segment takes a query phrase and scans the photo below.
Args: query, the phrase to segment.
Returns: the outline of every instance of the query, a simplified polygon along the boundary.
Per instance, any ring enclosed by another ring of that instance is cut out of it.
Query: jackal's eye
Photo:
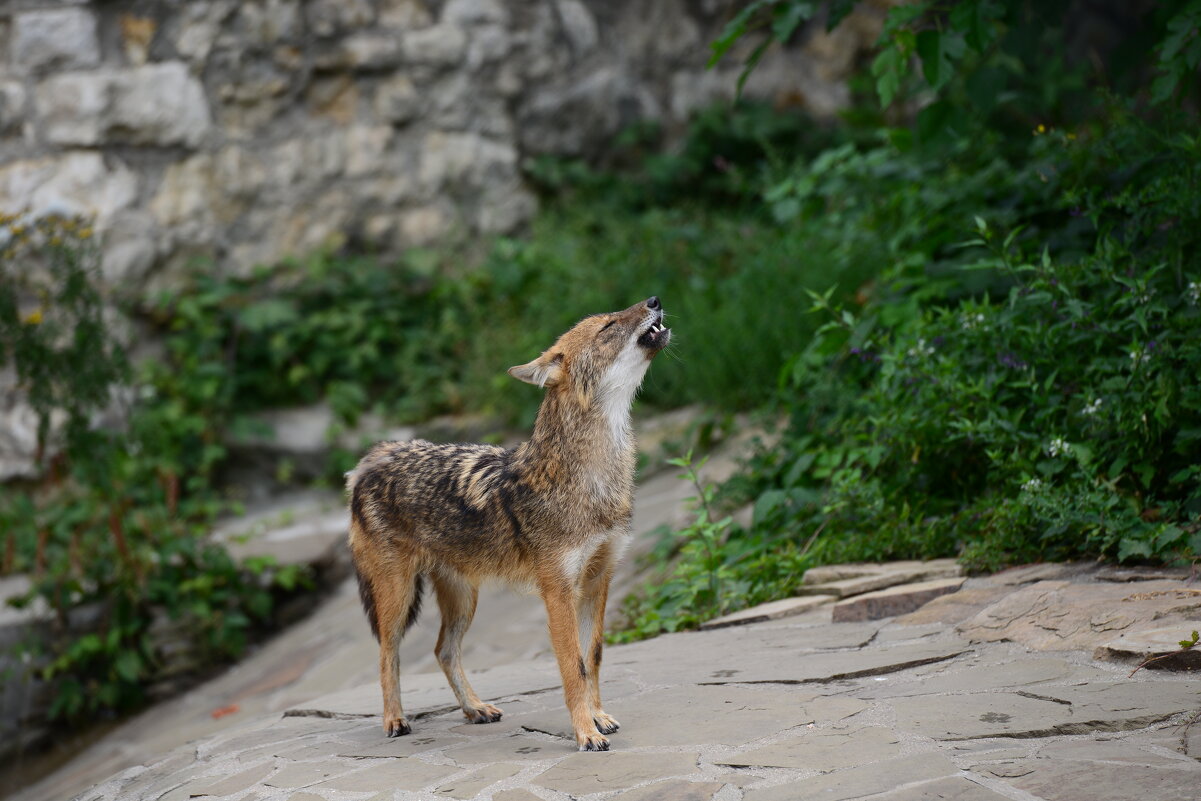
[[[602,333],[617,322],[616,319],[611,319],[602,327],[598,333]]]

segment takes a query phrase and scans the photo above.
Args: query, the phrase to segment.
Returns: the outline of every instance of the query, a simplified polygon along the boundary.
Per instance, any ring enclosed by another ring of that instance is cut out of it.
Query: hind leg
[[[459,575],[445,571],[432,576],[442,619],[435,655],[466,717],[474,723],[495,722],[501,718],[502,710],[481,700],[468,682],[461,663],[461,647],[462,639],[473,619],[478,599],[478,588]]]
[[[404,633],[416,617],[420,607],[421,580],[412,559],[400,557],[379,564],[376,570],[368,572],[361,578],[370,581],[378,628],[380,651],[380,681],[383,698],[383,723],[386,736],[393,737],[409,734],[412,728],[404,716],[400,692],[399,646]]]

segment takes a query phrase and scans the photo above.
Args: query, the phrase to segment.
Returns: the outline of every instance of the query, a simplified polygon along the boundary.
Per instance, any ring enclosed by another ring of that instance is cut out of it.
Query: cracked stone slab
[[[1000,600],[1014,591],[1013,586],[977,586],[962,588],[956,592],[933,599],[917,610],[897,617],[893,622],[894,626],[918,626],[932,624],[957,624],[975,615],[988,606]]]
[[[836,600],[835,596],[818,594],[784,599],[759,605],[704,622],[700,625],[700,630],[709,630],[729,626],[768,621],[795,616]]]
[[[717,792],[725,785],[719,782],[694,782],[678,780],[656,783],[625,792],[613,797],[613,801],[712,801]]]
[[[1115,639],[1122,632],[1145,627],[1153,621],[1158,627],[1178,622],[1182,630],[1196,628],[1187,618],[1201,615],[1201,590],[1187,587],[1176,581],[1151,581],[1134,584],[1072,583],[1065,581],[1042,581],[1015,591],[958,625],[958,631],[973,642],[1011,641],[1035,650],[1091,650]]]
[[[1094,732],[1127,731],[1146,727],[1201,704],[1201,689],[1198,682],[1127,682],[1102,685],[1047,688],[1039,692],[994,692],[940,696],[935,704],[921,696],[890,700],[899,728],[940,740],[952,740],[997,737],[1033,738]]]
[[[396,789],[416,791],[458,772],[458,768],[428,763],[414,758],[401,757],[379,761],[374,761],[352,773],[332,778],[314,785],[309,789],[323,789],[360,792],[385,791]]]
[[[1191,632],[1201,628],[1201,623],[1193,622],[1192,628],[1186,631],[1179,626],[1144,628],[1125,632],[1116,639],[1098,647],[1093,654],[1095,660],[1136,663],[1155,657],[1163,657],[1147,664],[1145,669],[1158,670],[1195,670],[1201,668],[1201,646],[1181,651],[1180,640],[1190,639]]]
[[[821,683],[866,676],[880,675],[951,659],[970,650],[966,643],[957,639],[945,639],[940,641],[867,649],[850,654],[843,652],[821,653],[799,653],[790,649],[782,648],[775,652],[775,658],[769,659],[759,654],[755,664],[742,669],[724,682],[701,681],[702,684],[755,683]]]
[[[463,766],[505,761],[512,762],[534,761],[555,758],[574,752],[576,747],[573,737],[567,732],[568,726],[564,724],[565,733],[561,742],[535,736],[525,731],[493,739],[477,741],[443,751],[444,755]]]
[[[530,662],[517,662],[486,670],[468,671],[468,678],[476,690],[486,699],[560,689],[561,681],[555,661],[547,659]],[[334,718],[379,717],[382,713],[379,685],[373,683],[326,695],[288,708],[283,714],[287,717],[325,717]],[[402,669],[401,683],[403,704],[410,720],[459,709],[443,673],[404,674]]]
[[[1035,687],[1052,682],[1110,681],[1113,675],[1095,668],[1080,666],[1059,658],[1025,658],[999,664],[990,664],[984,658],[969,664],[954,663],[936,671],[932,669],[919,678],[901,681],[877,682],[870,679],[859,680],[862,689],[856,690],[857,697],[872,699],[950,693],[983,692],[1010,687]]]
[[[479,792],[497,782],[513,775],[521,770],[520,766],[505,764],[495,764],[477,770],[464,777],[441,785],[435,790],[436,794],[465,800],[474,798]]]
[[[883,619],[912,612],[938,597],[957,592],[967,579],[960,578],[943,578],[901,585],[866,593],[837,603],[832,610],[832,620],[836,623]]]
[[[317,763],[294,763],[286,765],[262,784],[271,787],[293,789],[309,787],[339,774],[346,773],[354,769],[355,765],[342,762],[329,761]]]
[[[255,766],[229,777],[209,783],[195,782],[189,790],[190,795],[197,797],[213,796],[217,797],[230,795],[241,792],[257,785],[273,772],[276,767],[271,762]]]
[[[825,772],[893,758],[900,755],[902,747],[900,738],[890,730],[882,727],[865,727],[847,731],[815,729],[806,731],[801,735],[770,745],[745,751],[733,756],[714,759],[715,764],[748,767],[770,767],[807,769]]]
[[[1024,761],[1015,766],[1024,771],[1019,775],[1004,779],[1006,783],[1046,801],[1131,801],[1135,799],[1153,799],[1157,801],[1197,801],[1201,784],[1201,771],[1195,763],[1182,760],[1178,767],[1158,765],[1153,766],[1102,762],[1035,758]]]
[[[964,777],[950,777],[920,784],[874,797],[875,801],[1009,801],[1009,796],[1002,795]]]
[[[576,753],[561,761],[538,776],[533,782],[538,785],[574,796],[629,788],[648,781],[686,776],[697,771],[697,752],[641,754],[611,751],[595,753]]]
[[[615,748],[697,745],[714,742],[716,729],[721,744],[740,745],[810,722],[832,723],[859,713],[869,706],[866,702],[852,698],[820,696],[787,688],[758,689],[718,686],[693,686],[645,693],[620,703],[606,704],[606,711],[622,722],[622,728],[610,738]],[[530,715],[522,721],[523,727],[574,742],[566,712],[554,714]]]
[[[946,757],[936,753],[923,753],[835,771],[815,778],[795,780],[785,784],[763,789],[748,789],[744,795],[744,801],[844,801],[895,790],[900,786],[949,777],[957,773],[955,766]]]

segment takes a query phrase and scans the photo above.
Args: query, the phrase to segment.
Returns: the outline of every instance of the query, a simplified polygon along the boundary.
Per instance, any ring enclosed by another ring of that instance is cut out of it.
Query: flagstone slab
[[[613,797],[613,801],[711,801],[724,784],[719,782],[694,782],[679,780],[669,780],[630,790]]]
[[[433,764],[411,757],[399,757],[394,759],[372,760],[365,766],[353,772],[312,785],[309,789],[363,792],[392,790],[396,789],[416,791],[458,772],[460,768]],[[301,767],[295,764],[293,768]],[[350,764],[357,767],[357,763]]]
[[[1192,622],[1192,627],[1186,626],[1182,629],[1179,625],[1163,627],[1142,628],[1125,632],[1116,639],[1100,646],[1094,652],[1094,658],[1105,661],[1136,663],[1155,658],[1144,667],[1151,670],[1201,670],[1201,645],[1183,650],[1180,641],[1191,639],[1191,632],[1201,628],[1201,622]]]
[[[1187,587],[1177,581],[1151,581],[1134,584],[1072,583],[1065,581],[1043,581],[1015,591],[958,625],[958,631],[973,642],[1011,641],[1036,650],[1092,650],[1115,639],[1123,632],[1146,627],[1154,620],[1157,627],[1179,623],[1181,630],[1190,631],[1196,627],[1188,619],[1201,617],[1201,589]]]
[[[778,648],[768,659],[762,652],[754,663],[744,667],[724,681],[701,681],[702,684],[725,683],[821,683],[866,676],[880,675],[951,659],[970,650],[966,643],[954,638],[936,641],[869,649],[849,654],[845,652],[807,653],[788,648]]]
[[[275,769],[275,765],[269,762],[246,769],[226,778],[213,780],[208,783],[196,782],[189,789],[189,794],[195,797],[213,796],[217,797],[230,795],[241,792],[257,785],[269,776]]]
[[[574,796],[628,788],[653,780],[685,776],[697,772],[697,752],[640,754],[625,752],[611,751],[607,752],[578,752],[559,762],[534,779],[534,784]]]
[[[481,740],[445,750],[444,755],[463,766],[505,761],[510,762],[524,762],[556,758],[575,752],[577,748],[568,723],[564,723],[559,741],[555,741],[523,731],[510,735],[488,740]]]
[[[527,790],[519,788],[514,788],[493,795],[493,801],[542,801],[544,800],[540,797]]]
[[[709,630],[729,626],[768,621],[795,616],[836,600],[836,595],[806,595],[762,604],[707,621],[700,625],[700,630]]]
[[[1201,768],[1194,762],[1181,761],[1179,767],[1158,765],[1154,766],[1087,761],[1035,758],[1019,763],[1020,775],[1005,779],[1006,783],[1045,801],[1134,801],[1141,799],[1160,801],[1195,801],[1201,794]]]
[[[893,621],[893,625],[916,626],[935,624],[956,624],[968,619],[1015,591],[1014,587],[1006,585],[1000,586],[986,586],[964,587],[953,593],[935,598],[916,610],[900,616]]]
[[[923,560],[902,560],[880,563],[849,563],[814,567],[806,571],[803,577],[804,584],[813,585],[831,583],[872,576],[893,575],[902,577],[906,581],[959,576],[963,574],[963,569],[954,558]]]
[[[912,612],[938,597],[952,593],[960,589],[966,579],[961,577],[936,579],[906,584],[863,594],[837,603],[832,610],[833,623],[853,622],[882,619]]]
[[[898,728],[940,740],[971,739],[989,737],[1019,737],[1026,738],[1138,729],[1201,706],[1201,688],[1198,682],[1129,682],[1046,688],[1038,692],[995,692],[940,696],[935,703],[923,696],[899,698],[888,701],[896,714]]]
[[[796,780],[769,788],[746,790],[743,801],[847,801],[893,790],[903,785],[951,776],[958,771],[950,760],[938,753],[922,753],[836,771],[813,778]]]
[[[745,751],[736,755],[713,760],[718,764],[748,767],[796,768],[826,772],[893,758],[899,756],[903,748],[900,737],[890,730],[882,727],[864,727],[846,731],[822,729],[805,730],[800,736],[792,737],[774,744]]]
[[[492,801],[542,801],[544,800],[540,797],[527,790],[519,788],[514,788],[493,795]]]
[[[949,777],[900,789],[874,797],[872,801],[1010,801],[1010,796],[1002,795],[963,777]]]
[[[508,764],[494,764],[477,770],[460,779],[453,780],[439,786],[434,792],[439,795],[465,800],[474,798],[479,792],[501,780],[513,775],[521,770],[521,766]]]
[[[349,763],[330,761],[315,763],[294,763],[286,764],[276,773],[262,782],[266,786],[282,788],[300,788],[313,785],[335,776],[352,771],[356,766]]]
[[[610,738],[615,747],[630,748],[649,746],[685,746],[712,742],[714,729],[719,730],[722,744],[736,746],[812,722],[829,723],[839,721],[859,713],[869,706],[866,702],[852,698],[820,696],[790,687],[765,689],[719,686],[693,686],[648,692],[620,703],[606,705],[606,711],[622,722],[622,728]],[[575,742],[566,711],[554,714],[546,713],[527,716],[521,722],[525,728]]]
[[[940,670],[931,670],[919,678],[882,682],[859,680],[862,689],[855,692],[858,697],[872,699],[950,693],[985,692],[1005,688],[1036,688],[1049,683],[1096,681],[1110,682],[1113,678],[1112,673],[1054,658],[1024,658],[997,664],[979,663],[947,665]]]

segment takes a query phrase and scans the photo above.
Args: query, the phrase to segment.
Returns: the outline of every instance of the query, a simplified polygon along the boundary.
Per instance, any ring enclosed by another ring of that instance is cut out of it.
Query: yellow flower
[[[23,322],[30,325],[37,325],[43,322],[43,314],[41,308],[32,312],[25,317]]]
[[[82,239],[87,239],[91,237],[93,233],[93,229],[90,227],[85,227],[80,230],[78,236]]]

